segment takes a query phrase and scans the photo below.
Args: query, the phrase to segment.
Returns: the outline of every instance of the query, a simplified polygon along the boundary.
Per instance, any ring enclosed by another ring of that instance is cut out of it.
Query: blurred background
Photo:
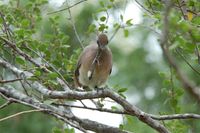
[[[64,76],[72,85],[73,83],[72,77],[77,58],[81,51],[80,43],[77,38],[73,28],[72,19],[74,23],[81,42],[84,46],[88,45],[91,41],[96,41],[97,34],[102,31],[106,32],[110,39],[109,46],[113,53],[113,70],[108,82],[109,87],[115,89],[128,88],[123,94],[130,102],[146,112],[154,114],[169,114],[187,112],[199,113],[199,105],[182,89],[173,69],[169,67],[162,55],[162,51],[159,44],[160,31],[163,5],[159,1],[151,0],[152,6],[157,14],[152,16],[146,11],[134,0],[112,0],[108,1],[102,0],[88,0],[74,6],[70,9],[71,13],[71,18],[68,10],[60,11],[56,13],[54,12],[67,7],[67,5],[72,5],[78,2],[78,0],[51,0],[0,0],[0,11],[7,15],[8,19],[13,20],[13,28],[15,31],[17,26],[25,29],[30,28],[29,31],[24,30],[22,34],[19,30],[15,33],[30,36],[33,40],[28,40],[30,47],[43,52],[44,58],[53,64]],[[46,133],[55,132],[64,125],[59,121],[53,118],[41,113],[32,113],[18,116],[8,120],[0,122],[0,133]],[[151,133],[156,132],[142,123],[134,117],[117,115],[112,117],[111,114],[100,115],[94,114],[94,120],[98,116],[104,119],[100,121],[115,121],[115,123],[110,122],[110,124],[118,127],[121,123],[125,129],[139,133]],[[200,121],[196,120],[172,120],[174,121],[164,122],[172,131],[179,133],[188,132],[196,132],[200,131]],[[29,108],[18,104],[14,104],[0,111],[0,118],[4,117]],[[184,70],[196,83],[200,82],[199,78],[194,73],[178,55],[178,64],[184,69]],[[14,60],[5,53],[1,47],[1,55],[10,60]],[[3,68],[0,67],[0,74],[9,76],[9,73],[3,71]],[[146,0],[138,1],[148,8]],[[78,115],[91,114],[86,111],[81,114],[77,110]],[[0,99],[0,104],[4,103],[4,99]],[[31,18],[33,19],[31,25],[28,20]],[[192,62],[195,67],[200,67],[194,62]],[[180,18],[180,13],[177,13],[177,17]],[[25,16],[21,15],[25,12]]]

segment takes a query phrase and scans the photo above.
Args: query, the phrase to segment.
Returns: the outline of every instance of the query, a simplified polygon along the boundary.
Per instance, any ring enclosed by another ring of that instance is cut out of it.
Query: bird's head
[[[103,33],[99,35],[98,38],[97,43],[99,48],[102,49],[103,49],[107,46],[108,42],[108,38],[106,34]]]

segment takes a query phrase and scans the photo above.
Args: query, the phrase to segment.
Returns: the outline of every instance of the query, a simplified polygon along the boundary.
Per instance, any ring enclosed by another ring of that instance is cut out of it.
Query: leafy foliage
[[[146,112],[158,114],[168,114],[190,112],[198,113],[200,108],[191,95],[184,91],[174,69],[165,63],[161,55],[150,56],[156,52],[152,43],[158,44],[161,30],[163,27],[163,21],[164,1],[148,0],[140,1],[142,5],[143,15],[141,24],[134,25],[134,19],[130,18],[126,20],[122,11],[131,1],[124,3],[124,1],[116,0],[105,1],[99,0],[96,4],[90,3],[76,11],[73,15],[74,23],[84,45],[89,44],[90,37],[99,32],[104,32],[108,33],[110,37],[118,32],[123,35],[116,35],[115,39],[111,44],[114,60],[114,67],[116,71],[111,77],[109,82],[123,98],[133,97],[133,102],[146,111]],[[1,26],[0,37],[10,39],[12,43],[16,44],[16,48],[31,56],[37,63],[49,69],[47,73],[44,69],[35,65],[9,48],[1,38],[0,43],[0,57],[6,60],[25,71],[31,71],[34,75],[29,80],[33,81],[38,80],[50,89],[59,89],[61,88],[57,81],[57,78],[63,78],[73,87],[73,74],[77,59],[81,49],[73,28],[66,10],[65,11],[47,15],[53,9],[47,0],[9,0],[8,3],[0,2],[0,11],[2,14],[0,21]],[[169,41],[169,49],[181,69],[197,84],[200,84],[199,76],[200,52],[199,47],[200,39],[199,35],[200,31],[199,27],[200,23],[199,11],[200,7],[198,0],[188,0],[185,5],[188,9],[186,13],[187,20],[184,16],[179,0],[174,2],[172,9],[169,16],[169,36],[167,37]],[[0,124],[0,128],[4,133],[19,132],[34,132],[73,133],[76,131],[72,128],[66,127],[60,127],[62,124],[41,114],[31,114],[30,117],[16,117],[16,119]],[[172,120],[174,121],[164,122],[171,132],[179,133],[192,131],[197,133],[200,129],[200,122],[191,120],[186,121]],[[124,121],[120,124],[119,128],[135,132],[153,132],[148,126],[144,125],[134,118],[129,116],[124,115]],[[28,108],[18,105],[13,106],[1,111],[2,116],[10,114]],[[0,66],[0,77],[7,79],[12,74]],[[118,107],[112,105],[112,110],[118,110]],[[152,36],[156,38],[156,42],[151,42]],[[156,56],[160,56],[159,60],[155,60]],[[10,122],[14,123],[10,129]],[[65,3],[60,7],[66,7]],[[37,97],[41,97],[35,92]],[[0,100],[1,104],[5,101]],[[13,86],[21,86],[15,84]],[[2,27],[8,28],[7,30]],[[44,98],[43,100],[49,101]]]

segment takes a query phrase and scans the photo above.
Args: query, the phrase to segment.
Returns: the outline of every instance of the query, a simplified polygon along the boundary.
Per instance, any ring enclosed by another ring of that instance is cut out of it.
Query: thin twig
[[[187,9],[186,5],[185,0],[180,0],[181,2],[180,4],[179,0],[177,0],[178,6],[181,11],[182,15],[184,19],[184,20],[188,20],[188,14],[187,16],[188,11],[191,11]],[[193,31],[189,30],[189,34],[192,40],[193,44],[195,44],[195,48],[198,60],[199,65],[200,63],[200,54],[198,46],[196,43],[196,41],[194,37],[192,36],[192,32]]]
[[[41,69],[45,72],[47,72],[51,73],[51,71],[44,66],[43,66],[38,63],[29,55],[25,53],[16,46],[16,44],[1,36],[0,35],[0,39],[4,41],[7,45],[15,51],[21,56],[25,58],[24,59],[30,62],[36,66],[37,67]],[[61,74],[53,67],[56,71],[55,71],[61,78],[66,85],[70,87],[68,83],[62,75],[63,74]]]
[[[112,36],[110,37],[109,42],[110,43],[119,30],[121,27],[122,26],[118,26]]]
[[[69,15],[69,19],[71,22],[74,32],[79,43],[82,49],[84,49],[83,43],[82,42],[79,36],[74,22],[72,16],[70,8],[67,8]],[[70,7],[68,3],[68,1],[66,1],[68,7]]]
[[[135,0],[136,3],[143,9],[152,15],[155,14],[153,13],[142,5],[139,1],[138,3],[138,0]]]
[[[113,110],[105,108],[95,108],[89,107],[79,106],[67,104],[51,103],[54,105],[61,106],[63,106],[75,108],[85,109],[89,110],[93,110],[103,112],[105,112],[117,114],[127,114],[127,115],[130,113],[126,112],[117,110]]]
[[[60,12],[66,10],[67,10],[83,2],[87,1],[88,0],[82,0],[78,2],[66,8],[65,8],[55,11],[47,13],[47,15],[48,15]]]
[[[150,114],[150,116],[152,119],[159,120],[166,120],[181,119],[200,119],[200,114],[186,113],[184,114],[180,114],[164,115],[154,115]],[[64,106],[74,108],[78,108],[82,109],[93,110],[103,112],[118,114],[121,114],[132,115],[128,112],[116,110],[113,110],[105,108],[97,108],[87,107],[72,105],[66,104],[52,103],[53,105],[60,106]]]
[[[155,14],[154,10],[152,6],[152,4],[150,0],[147,0],[148,3],[151,9],[153,14]]]
[[[180,9],[183,16],[185,20],[188,20],[187,13],[187,9],[185,7],[186,5],[185,0],[181,0],[181,4],[179,0],[177,0],[178,6]]]
[[[41,110],[35,109],[37,110],[31,110],[19,112],[15,114],[5,117],[0,119],[0,123],[1,122],[8,119],[18,116],[24,114],[35,112],[41,112],[45,110]]]
[[[12,102],[11,101],[7,101],[7,102],[0,106],[0,109],[2,109],[11,104]]]
[[[109,18],[109,14],[107,10],[105,11],[107,16],[106,21],[106,25],[108,22]]]
[[[176,48],[176,53],[180,55],[181,57],[187,64],[193,71],[199,75],[200,75],[200,72],[193,67],[187,60],[185,56],[177,49]]]
[[[24,47],[25,45],[25,49],[26,48],[32,52],[39,57],[41,58],[39,59],[41,59],[49,66],[62,78],[57,80],[61,81],[59,83],[63,82],[62,83],[62,86],[64,86],[64,89],[68,90],[70,86],[69,86],[67,82],[60,72],[50,63],[38,53],[29,47],[25,44]]]
[[[7,24],[4,16],[2,12],[0,12],[0,15],[3,22],[2,23],[2,30],[6,35],[6,36],[8,39],[14,39],[10,37],[12,37],[12,32]],[[14,40],[12,40],[12,41],[13,41]]]
[[[16,78],[18,79],[6,80],[0,80],[0,83],[5,84],[3,83],[7,83],[19,81],[24,80],[21,78]]]

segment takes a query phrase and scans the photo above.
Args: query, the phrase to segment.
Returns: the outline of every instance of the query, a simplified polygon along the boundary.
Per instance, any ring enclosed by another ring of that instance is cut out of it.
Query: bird
[[[84,48],[78,59],[74,74],[74,80],[75,88],[89,89],[90,90],[94,89],[103,88],[106,86],[106,82],[108,78],[111,73],[112,69],[112,53],[109,47],[108,46],[108,38],[106,34],[104,33],[102,33],[98,35],[98,37],[96,43],[93,43]]]

